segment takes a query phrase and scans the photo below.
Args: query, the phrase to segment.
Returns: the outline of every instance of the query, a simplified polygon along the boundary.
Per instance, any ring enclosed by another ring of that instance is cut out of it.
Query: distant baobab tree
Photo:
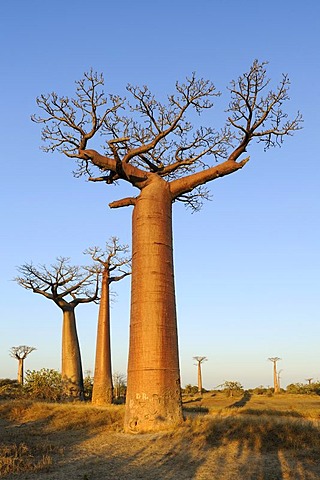
[[[62,310],[63,314],[62,343],[62,362],[61,371],[62,377],[67,380],[67,394],[82,399],[84,398],[84,393],[83,376],[80,349],[76,325],[75,309],[78,305],[92,302],[97,300],[98,296],[99,282],[99,275],[95,268],[91,269],[78,266],[71,266],[68,258],[58,257],[55,264],[48,267],[44,265],[36,267],[31,263],[23,265],[17,269],[22,274],[15,279],[19,285],[52,301]]]
[[[98,405],[111,404],[113,399],[113,388],[111,358],[110,325],[110,291],[109,287],[112,282],[117,282],[130,274],[130,263],[131,259],[126,255],[128,252],[128,245],[120,245],[118,237],[111,237],[107,243],[104,250],[98,247],[91,247],[84,252],[89,254],[94,262],[98,263],[101,268],[101,273],[102,277],[101,284],[100,301],[97,330],[95,368],[92,395],[92,403]]]
[[[287,100],[290,81],[285,73],[274,90],[269,88],[270,82],[266,70],[266,63],[255,60],[247,71],[231,82],[228,89],[227,119],[218,129],[213,126],[194,126],[190,120],[213,107],[213,102],[220,94],[212,82],[192,74],[183,81],[175,83],[175,91],[163,100],[157,99],[147,86],[127,85],[129,100],[116,94],[104,94],[104,78],[91,69],[77,83],[74,97],[55,93],[41,95],[36,99],[40,114],[31,118],[43,126],[42,137],[45,152],[59,152],[76,161],[79,166],[75,176],[88,175],[90,180],[110,185],[117,181],[133,187],[131,195],[109,203],[110,208],[133,206],[132,231],[132,258],[131,313],[125,421],[125,430],[132,432],[165,429],[183,421],[179,361],[173,257],[172,204],[179,200],[194,210],[200,209],[203,202],[211,196],[205,184],[239,171],[249,162],[247,152],[251,143],[260,142],[266,149],[280,145],[285,138],[301,128],[302,119],[299,112],[291,120],[283,109]],[[98,143],[100,134],[106,142],[100,151],[90,148]]]
[[[37,348],[33,347],[30,347],[25,345],[21,345],[16,347],[12,347],[10,350],[10,356],[17,359],[18,361],[18,378],[17,376],[18,383],[22,385],[24,381],[24,361],[29,354]]]
[[[283,370],[284,369],[282,369],[278,371],[277,374],[278,386],[278,390],[281,391],[281,383],[280,379],[281,381],[281,377],[280,375]]]
[[[277,368],[277,362],[282,359],[278,357],[269,357],[271,358],[267,358],[273,363],[273,371],[274,389],[274,393],[278,393],[280,392],[280,388],[278,379]]]
[[[120,372],[114,372],[113,374],[114,394],[115,399],[119,399],[121,395],[121,394],[125,395],[126,385],[126,376]]]
[[[192,358],[197,361],[197,368],[198,376],[197,374],[198,382],[198,393],[202,394],[203,387],[202,384],[202,375],[201,366],[203,362],[207,361],[207,357],[203,356],[196,356]]]
[[[308,383],[310,385],[312,383],[313,377],[305,379]]]

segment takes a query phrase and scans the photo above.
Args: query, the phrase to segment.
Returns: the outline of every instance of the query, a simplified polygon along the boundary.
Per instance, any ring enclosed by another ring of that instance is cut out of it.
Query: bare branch
[[[245,150],[251,140],[257,137],[259,142],[263,142],[266,149],[272,147],[279,146],[283,141],[285,136],[291,135],[296,131],[301,129],[302,117],[299,111],[293,120],[287,120],[288,116],[283,112],[282,107],[283,103],[289,99],[288,92],[290,84],[288,76],[284,74],[281,81],[276,90],[270,90],[264,93],[270,82],[266,75],[266,62],[259,63],[256,59],[248,72],[239,77],[237,81],[232,81],[230,89],[231,95],[231,100],[228,111],[232,113],[229,119],[229,123],[235,130],[235,137],[238,141],[238,146],[234,151],[229,158],[236,160]]]
[[[118,208],[122,207],[129,206],[133,205],[134,206],[136,202],[136,198],[132,197],[128,197],[120,200],[114,201],[110,203],[109,202],[109,207],[112,208]]]
[[[193,198],[205,198],[204,194],[190,196],[191,191],[216,178],[232,173],[245,165],[249,158],[241,159],[252,140],[264,143],[265,149],[281,145],[285,138],[301,128],[302,117],[299,111],[292,120],[283,110],[284,102],[289,99],[288,93],[290,82],[287,75],[283,75],[279,85],[274,89],[270,89],[270,81],[266,73],[266,63],[255,60],[249,70],[231,83],[229,89],[231,96],[228,111],[229,117],[225,126],[217,132],[212,126],[194,128],[186,116],[193,110],[199,115],[213,106],[212,99],[220,94],[209,80],[197,79],[194,73],[182,83],[176,83],[175,93],[167,97],[166,104],[156,99],[147,86],[126,86],[131,97],[130,103],[116,95],[105,96],[103,89],[103,77],[91,71],[85,74],[83,79],[77,83],[76,98],[60,97],[55,93],[40,96],[37,100],[39,108],[44,112],[44,116],[34,116],[33,120],[44,125],[42,133],[46,151],[59,151],[70,157],[76,158],[78,165],[77,177],[86,173],[93,182],[101,181],[111,184],[121,179],[142,190],[155,174],[169,181],[173,199],[193,204]],[[105,156],[87,147],[88,142],[99,134],[106,137]],[[111,209],[135,204],[135,199],[130,197],[110,203]],[[91,171],[95,166],[101,172],[94,176]]]
[[[96,246],[88,248],[84,253],[90,255],[93,261],[97,263],[101,273],[107,273],[108,281],[109,283],[118,281],[131,274],[131,258],[127,256],[129,249],[128,245],[120,244],[118,237],[111,237],[106,243],[105,249]]]
[[[74,266],[70,265],[69,259],[64,257],[58,257],[56,263],[47,268],[44,264],[36,268],[32,263],[23,265],[17,269],[22,274],[14,279],[18,284],[27,289],[31,290],[35,293],[40,294],[53,301],[61,308],[65,308],[76,300],[78,304],[83,301],[92,301],[96,299],[96,295],[97,285],[93,294],[91,288],[97,274],[94,270],[91,270],[87,267]]]
[[[16,347],[11,347],[10,352],[10,356],[19,360],[23,360],[33,351],[37,349],[34,347],[30,347],[25,345],[21,345]]]

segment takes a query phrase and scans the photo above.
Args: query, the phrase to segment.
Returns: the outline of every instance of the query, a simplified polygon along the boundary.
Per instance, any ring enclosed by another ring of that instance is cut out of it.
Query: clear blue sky
[[[246,388],[272,384],[272,365],[266,358],[278,355],[283,386],[312,377],[320,380],[319,322],[320,229],[319,166],[319,29],[320,3],[316,0],[301,2],[288,1],[180,0],[106,2],[102,0],[78,1],[13,0],[2,3],[0,39],[2,45],[0,87],[1,174],[1,290],[0,378],[16,378],[17,362],[9,356],[9,348],[23,344],[37,347],[27,359],[25,369],[60,368],[62,312],[49,301],[23,289],[11,280],[17,275],[16,267],[26,262],[49,265],[58,256],[69,256],[74,263],[84,263],[83,250],[92,245],[103,245],[111,235],[117,235],[123,243],[131,243],[131,208],[110,211],[108,203],[123,196],[125,186],[111,187],[72,177],[74,162],[58,154],[46,154],[41,151],[40,127],[30,121],[30,114],[37,112],[35,99],[39,94],[53,91],[71,95],[76,81],[91,67],[105,75],[107,92],[124,94],[126,84],[147,84],[155,94],[162,96],[173,92],[175,83],[194,71],[200,76],[211,79],[223,94],[203,123],[221,128],[229,98],[226,88],[230,81],[247,70],[254,59],[269,60],[268,74],[277,85],[282,73],[288,73],[292,83],[287,109],[293,116],[299,108],[304,117],[304,129],[286,140],[282,148],[265,152],[257,145],[250,150],[251,160],[242,171],[211,183],[212,201],[205,204],[200,213],[191,214],[181,205],[174,205],[174,249],[182,384],[196,383],[195,355],[208,356],[203,368],[204,387],[211,388],[228,380],[239,380]],[[126,279],[116,287],[118,298],[112,309],[113,370],[126,372],[128,343],[130,281]],[[93,370],[97,307],[83,305],[76,310],[84,370]]]

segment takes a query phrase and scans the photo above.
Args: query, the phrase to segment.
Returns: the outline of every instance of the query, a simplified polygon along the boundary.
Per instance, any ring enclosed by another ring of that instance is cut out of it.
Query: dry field
[[[271,397],[251,395],[227,399],[222,393],[212,396],[209,392],[201,400],[196,397],[185,398],[184,404],[186,421],[172,432],[148,434],[129,435],[122,432],[123,406],[114,406],[110,408],[95,408],[87,404],[54,404],[13,400],[0,402],[0,477],[9,480],[98,480],[103,479],[192,480],[320,480],[320,396],[282,395]]]

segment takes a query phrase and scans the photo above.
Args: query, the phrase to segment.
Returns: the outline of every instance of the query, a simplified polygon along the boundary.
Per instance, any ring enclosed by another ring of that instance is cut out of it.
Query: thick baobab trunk
[[[78,337],[76,327],[75,313],[73,309],[63,310],[63,319],[62,342],[62,367],[61,371],[62,375],[68,382],[67,391],[68,395],[82,399],[84,398],[84,391],[82,367]]]
[[[102,280],[100,306],[99,311],[97,332],[95,365],[93,391],[92,394],[92,403],[98,405],[111,404],[113,396],[111,361],[110,332],[110,319],[109,296],[109,278],[107,269],[104,270]]]
[[[17,379],[19,384],[23,385],[24,377],[24,358],[19,358],[18,361],[18,379]]]
[[[273,372],[274,380],[274,393],[279,393],[279,386],[278,382],[277,367],[276,362],[274,362]]]
[[[202,394],[202,377],[201,366],[201,362],[198,362],[198,393]]]
[[[137,432],[164,429],[182,421],[182,413],[179,366],[176,311],[173,266],[172,235],[172,199],[168,184],[156,177],[148,186],[144,187],[136,202],[133,213],[132,276],[131,311],[130,337],[125,422],[126,431]]]

